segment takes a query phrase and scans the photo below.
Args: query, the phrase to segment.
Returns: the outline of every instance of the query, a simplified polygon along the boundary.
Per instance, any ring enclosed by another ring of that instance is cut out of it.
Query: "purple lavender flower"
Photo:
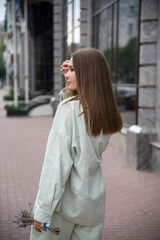
[[[16,217],[14,218],[16,218],[13,222],[17,224],[17,228],[24,228],[28,226],[33,224],[34,222],[34,217],[32,211],[31,203],[29,203],[29,211],[25,209],[26,210],[21,210],[19,214],[14,216]],[[49,223],[45,223],[45,228],[49,230],[57,235],[60,233],[60,228],[56,227],[57,226],[52,225]]]

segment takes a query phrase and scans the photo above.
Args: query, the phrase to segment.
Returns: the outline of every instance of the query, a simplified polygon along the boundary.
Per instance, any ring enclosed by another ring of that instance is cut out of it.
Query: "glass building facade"
[[[123,152],[127,154],[127,161],[136,168],[147,165],[160,170],[159,153],[160,155],[160,100],[159,96],[160,86],[160,38],[159,34],[160,24],[160,12],[158,0],[86,0],[55,0],[54,9],[55,14],[54,29],[54,43],[56,47],[55,51],[54,66],[54,76],[56,76],[54,84],[55,96],[59,97],[58,93],[64,85],[64,80],[59,72],[59,67],[63,61],[70,58],[70,53],[80,48],[87,47],[95,47],[102,51],[111,67],[112,83],[115,96],[123,121],[123,128],[121,133],[111,137],[111,145]]]
[[[64,16],[63,21],[63,47],[64,59],[69,59],[71,53],[79,49],[80,47],[80,0],[64,0],[63,16]]]
[[[139,31],[138,33],[139,25],[139,0],[118,0],[120,1],[102,0],[98,1],[94,0],[91,5],[91,23],[92,21],[91,47],[97,48],[103,52],[112,69],[112,79],[113,87],[118,106],[122,116],[124,124],[127,126],[137,123],[137,94],[138,74],[138,47]],[[63,15],[64,13],[64,34],[63,38],[64,54],[64,59],[70,58],[70,53],[80,48],[80,14],[81,10],[80,5],[80,0],[75,0],[69,1],[64,1]]]

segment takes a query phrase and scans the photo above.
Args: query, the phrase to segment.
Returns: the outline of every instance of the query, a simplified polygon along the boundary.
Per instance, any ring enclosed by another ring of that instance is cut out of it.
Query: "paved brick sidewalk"
[[[26,208],[29,202],[34,202],[38,187],[39,178],[45,150],[48,135],[52,122],[52,117],[8,118],[4,117],[0,117],[0,240],[29,240],[29,229],[18,230],[12,220],[14,220],[14,215],[21,209]],[[103,240],[156,240],[160,239],[160,174],[137,171],[131,168],[126,164],[125,157],[110,147],[104,154],[103,168],[106,185],[107,196],[106,211],[106,216],[103,235]]]

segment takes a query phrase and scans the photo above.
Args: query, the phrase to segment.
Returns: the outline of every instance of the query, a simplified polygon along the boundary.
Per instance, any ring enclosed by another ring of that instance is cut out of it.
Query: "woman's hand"
[[[61,66],[61,71],[65,78],[65,75],[68,71],[68,66],[70,61],[68,60],[66,60],[66,62],[65,60]]]
[[[65,75],[68,71],[69,70],[68,67],[70,60],[66,60],[66,62],[65,60],[61,66],[61,71],[64,77],[65,77]],[[68,92],[67,85],[66,83],[66,92]]]
[[[39,222],[35,220],[34,223],[34,228],[36,231],[41,233],[42,231],[40,230],[47,231],[45,227],[44,228],[44,223]]]

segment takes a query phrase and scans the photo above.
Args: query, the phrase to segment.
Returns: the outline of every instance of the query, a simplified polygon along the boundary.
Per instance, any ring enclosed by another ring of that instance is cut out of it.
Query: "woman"
[[[110,135],[121,130],[122,126],[122,120],[116,105],[113,93],[108,65],[102,53],[96,49],[91,48],[78,51],[72,54],[71,59],[64,62],[61,69],[66,79],[66,89],[60,93],[62,100],[58,107],[49,136],[37,197],[34,209],[34,227],[31,231],[31,240],[37,239],[52,240],[50,239],[65,240],[97,240],[101,239],[103,225],[105,214],[105,189],[103,177],[100,165],[102,161],[102,154],[105,150],[109,142]],[[44,222],[50,222],[62,229],[60,235],[56,236],[45,229]]]

